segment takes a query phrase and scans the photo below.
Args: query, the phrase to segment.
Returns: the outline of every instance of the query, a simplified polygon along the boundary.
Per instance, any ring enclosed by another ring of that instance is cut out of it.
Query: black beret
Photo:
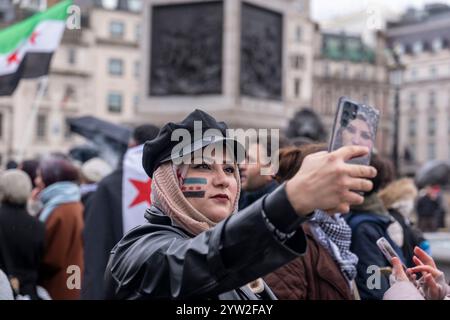
[[[191,141],[183,141],[179,154],[180,157],[184,156],[208,145],[219,141],[232,141],[238,147],[234,149],[236,154],[239,148],[243,151],[243,147],[233,139],[226,138],[226,133],[228,126],[223,122],[216,121],[212,116],[201,110],[197,109],[189,114],[185,119],[178,123],[169,122],[160,129],[158,136],[154,139],[145,143],[144,147],[142,165],[149,177],[152,177],[155,170],[163,163],[171,159],[172,151],[175,147],[180,145],[180,140],[172,141],[171,137],[173,132],[178,129],[184,129],[189,132]],[[217,136],[206,138],[202,135],[209,129],[214,129],[220,131],[221,137]],[[195,121],[201,121],[201,132],[198,126],[194,126]],[[197,137],[202,137],[197,141],[193,141]]]

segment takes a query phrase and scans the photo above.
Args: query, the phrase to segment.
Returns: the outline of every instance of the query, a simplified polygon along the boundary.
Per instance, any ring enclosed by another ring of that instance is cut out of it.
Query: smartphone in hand
[[[398,260],[401,260],[396,252],[386,238],[383,237],[379,239],[376,242],[377,245],[383,254],[390,264],[391,264],[392,258],[396,257],[400,259]],[[405,272],[406,272],[406,267],[402,262],[402,266]]]
[[[401,262],[401,260],[396,252],[386,238],[382,237],[375,242],[385,257],[392,266],[392,258],[397,257]],[[408,274],[407,269],[407,268],[403,262],[402,263],[402,268],[406,274],[409,280],[419,289],[420,283],[416,280],[415,276]]]
[[[368,147],[370,151],[368,155],[366,156],[354,158],[348,161],[348,163],[367,165],[370,163],[370,155],[374,147],[380,114],[378,110],[370,106],[359,103],[351,100],[346,97],[341,97],[338,102],[338,106],[334,121],[332,134],[330,139],[328,151],[331,152],[347,145],[359,145]]]

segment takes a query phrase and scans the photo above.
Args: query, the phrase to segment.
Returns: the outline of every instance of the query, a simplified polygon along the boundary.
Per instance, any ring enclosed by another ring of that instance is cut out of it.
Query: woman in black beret
[[[225,138],[227,126],[201,111],[196,110],[180,123],[169,123],[162,128],[157,138],[147,142],[144,149],[143,167],[152,179],[151,206],[144,214],[149,223],[131,230],[112,250],[105,276],[107,290],[106,295],[108,299],[188,299],[195,298],[237,300],[272,299],[276,298],[260,278],[294,259],[305,252],[306,240],[300,225],[310,218],[316,208],[329,212],[347,212],[351,204],[362,203],[363,198],[353,191],[369,191],[373,185],[366,179],[376,175],[375,169],[367,166],[349,165],[344,162],[350,158],[367,154],[367,148],[356,146],[346,147],[332,153],[323,152],[306,157],[301,169],[293,178],[270,194],[237,214],[237,206],[240,190],[239,174],[237,164],[242,146],[230,138]],[[195,137],[187,141],[177,142],[180,136]],[[212,129],[218,134],[204,136],[205,131]],[[222,158],[219,146],[225,146],[225,154]]]

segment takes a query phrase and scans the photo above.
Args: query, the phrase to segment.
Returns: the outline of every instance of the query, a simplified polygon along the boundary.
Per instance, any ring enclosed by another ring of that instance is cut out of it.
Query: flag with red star
[[[51,60],[54,52],[58,47],[65,28],[65,20],[67,17],[67,9],[72,4],[72,0],[65,0],[53,6],[47,10],[36,14],[23,21],[22,21],[0,31],[0,96],[9,95],[13,94],[21,78],[36,78],[48,74]]]
[[[144,217],[145,211],[151,204],[151,180],[145,172],[142,166],[143,145],[128,149],[123,159],[122,202],[123,228],[124,233],[137,226],[146,222]]]

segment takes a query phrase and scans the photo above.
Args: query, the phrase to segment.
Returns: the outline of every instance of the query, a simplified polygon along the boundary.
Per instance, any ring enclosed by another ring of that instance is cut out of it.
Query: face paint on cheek
[[[181,187],[181,190],[186,198],[204,198],[205,196],[205,188],[207,184],[207,178],[191,177],[190,178],[186,178],[184,179],[184,183]]]

